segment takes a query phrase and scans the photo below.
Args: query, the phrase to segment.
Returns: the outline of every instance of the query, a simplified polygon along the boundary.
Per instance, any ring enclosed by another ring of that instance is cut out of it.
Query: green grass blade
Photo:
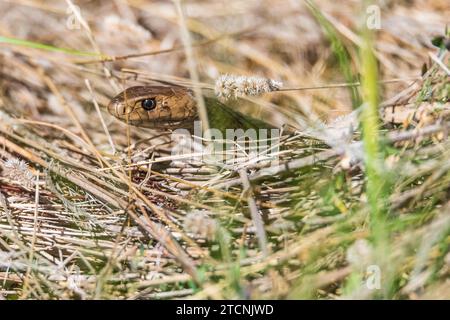
[[[363,37],[363,41],[360,52],[361,62],[362,87],[364,104],[361,116],[365,157],[364,161],[366,170],[366,192],[370,210],[370,229],[371,237],[374,247],[374,257],[376,264],[382,271],[382,277],[384,280],[382,286],[382,294],[387,299],[392,286],[392,279],[390,270],[393,266],[389,260],[390,256],[389,229],[389,223],[387,219],[389,210],[388,205],[389,199],[389,179],[387,169],[385,165],[379,128],[380,124],[379,113],[378,67],[376,58],[374,54],[374,33],[364,25],[362,33]],[[367,5],[371,3],[368,0]]]
[[[345,45],[341,40],[339,35],[332,23],[330,23],[326,17],[322,14],[313,1],[305,0],[308,8],[314,16],[318,22],[324,30],[325,34],[330,42],[331,43],[331,47],[338,61],[339,66],[341,71],[344,76],[345,80],[350,83],[358,82],[358,78],[354,73],[351,66],[351,59],[347,49]],[[357,87],[352,86],[348,88],[352,98],[352,104],[354,109],[358,108],[361,104],[361,98]]]
[[[54,52],[60,52],[71,55],[82,56],[98,56],[103,57],[102,53],[89,52],[81,51],[73,49],[56,47],[51,45],[20,39],[0,36],[0,43],[3,43],[17,45],[36,49],[49,51]]]

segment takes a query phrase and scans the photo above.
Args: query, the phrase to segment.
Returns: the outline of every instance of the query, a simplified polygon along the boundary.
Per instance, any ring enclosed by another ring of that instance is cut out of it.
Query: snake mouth
[[[194,126],[194,121],[191,119],[187,120],[169,121],[163,121],[154,119],[156,120],[148,120],[144,121],[138,120],[128,120],[127,124],[143,128],[162,130],[168,130],[170,131],[181,128],[191,130]],[[120,119],[125,122],[127,120]]]

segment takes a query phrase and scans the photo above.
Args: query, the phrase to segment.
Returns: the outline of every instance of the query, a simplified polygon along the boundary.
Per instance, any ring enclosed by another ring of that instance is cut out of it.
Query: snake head
[[[107,108],[109,113],[118,119],[131,125],[149,128],[160,129],[173,129],[186,126],[192,124],[197,115],[196,103],[192,93],[189,89],[178,87],[150,86],[137,86],[128,88],[113,98],[110,102]]]

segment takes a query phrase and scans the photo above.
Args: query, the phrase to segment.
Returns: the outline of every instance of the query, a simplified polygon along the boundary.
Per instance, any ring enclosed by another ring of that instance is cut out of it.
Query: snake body
[[[107,108],[110,114],[122,121],[131,125],[142,127],[164,130],[183,128],[191,130],[193,127],[194,121],[198,119],[197,103],[191,90],[183,87],[169,86],[137,86],[128,88],[113,98],[110,102]],[[241,129],[246,130],[252,128],[256,130],[264,128],[267,129],[274,127],[261,120],[245,115],[235,110],[213,98],[205,97],[205,102],[211,129],[215,128],[223,132],[227,129]]]

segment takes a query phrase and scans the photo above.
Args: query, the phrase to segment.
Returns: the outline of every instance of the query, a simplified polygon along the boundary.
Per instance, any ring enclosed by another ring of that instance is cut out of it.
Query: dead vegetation
[[[444,34],[450,10],[449,1],[383,1],[381,5],[381,29],[376,31],[375,54],[380,68],[380,130],[384,172],[382,176],[388,195],[382,202],[385,215],[375,227],[367,195],[365,157],[357,112],[350,112],[361,97],[359,49],[363,41],[359,31],[363,10],[358,1],[315,1],[317,13],[304,1],[189,1],[184,3],[186,26],[190,31],[202,87],[207,94],[220,74],[228,73],[279,79],[288,90],[268,93],[251,99],[241,108],[276,124],[288,123],[300,130],[280,140],[279,166],[269,168],[262,163],[244,163],[218,168],[199,161],[181,161],[171,158],[169,134],[124,125],[105,112],[104,107],[121,89],[138,84],[175,83],[190,86],[198,85],[191,82],[174,2],[168,1],[1,1],[0,39],[0,299],[133,299],[328,298],[384,298],[405,299],[450,298],[449,283],[450,178],[449,169],[449,50],[433,46],[431,39]],[[380,289],[376,284],[378,270],[381,274]],[[326,86],[352,82],[351,86]]]

